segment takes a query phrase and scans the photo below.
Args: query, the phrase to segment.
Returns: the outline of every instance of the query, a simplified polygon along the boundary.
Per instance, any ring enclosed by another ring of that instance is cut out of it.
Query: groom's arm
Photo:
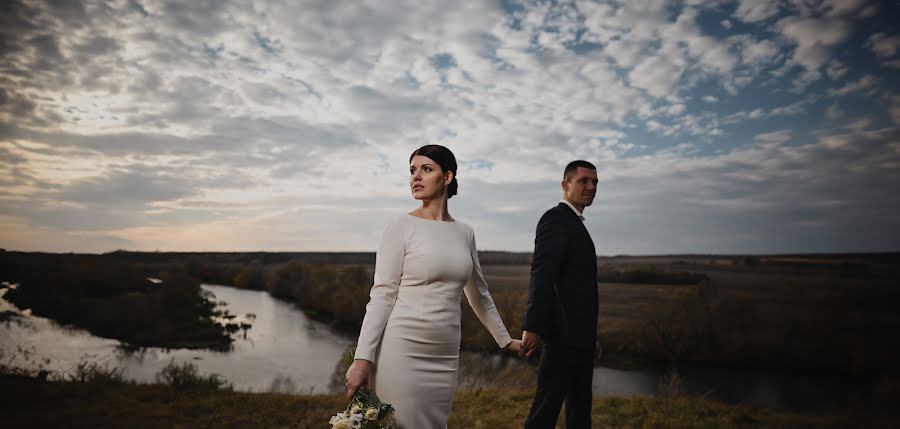
[[[547,211],[537,225],[535,239],[535,248],[533,256],[528,298],[523,329],[528,332],[540,335],[546,335],[553,309],[556,301],[555,284],[559,276],[564,250],[563,236],[560,225],[559,212],[555,210]]]

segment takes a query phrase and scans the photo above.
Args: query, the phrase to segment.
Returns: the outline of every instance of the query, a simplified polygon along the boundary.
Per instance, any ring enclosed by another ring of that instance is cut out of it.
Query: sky
[[[459,194],[449,201],[451,215],[473,227],[480,250],[532,251],[537,219],[560,200],[563,166],[581,158],[598,166],[598,195],[584,215],[599,255],[699,253],[747,254],[896,251],[900,249],[900,11],[898,3],[861,0],[517,1],[203,1],[159,2],[135,0],[110,2],[12,1],[0,6],[0,247],[10,250],[102,253],[118,249],[173,251],[374,251],[386,222],[418,207],[408,187],[408,157],[425,143],[447,145],[459,160]]]

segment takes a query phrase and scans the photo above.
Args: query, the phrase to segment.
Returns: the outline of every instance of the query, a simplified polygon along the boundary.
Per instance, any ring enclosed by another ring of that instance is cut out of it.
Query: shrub
[[[222,388],[231,389],[231,387],[223,377],[217,374],[200,375],[196,366],[188,361],[180,364],[176,364],[173,359],[155,375],[157,383],[168,385],[179,391],[193,391],[216,390]]]
[[[688,396],[688,391],[681,376],[679,374],[677,370],[673,369],[660,377],[659,376],[658,385],[658,392],[660,397],[667,398],[671,398],[684,397]]]
[[[14,353],[6,353],[0,349],[0,376],[14,376],[32,378],[43,380],[56,376],[56,373],[46,368],[52,361],[48,358],[39,358],[36,354],[34,346],[26,346],[18,345]]]
[[[110,367],[107,365],[101,365],[95,362],[80,361],[76,366],[73,372],[66,377],[70,381],[86,383],[103,384],[107,384],[111,383],[116,384],[125,382],[123,375],[124,369],[116,367]]]

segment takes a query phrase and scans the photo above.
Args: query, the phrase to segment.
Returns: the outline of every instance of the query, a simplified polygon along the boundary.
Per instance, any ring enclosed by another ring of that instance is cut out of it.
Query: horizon
[[[0,248],[0,252],[37,253],[50,254],[62,254],[102,256],[121,253],[184,254],[253,254],[257,253],[276,254],[375,254],[375,250],[366,250],[327,251],[309,250],[296,251],[286,250],[277,251],[263,250],[225,250],[207,251],[187,250],[183,251],[161,250],[131,250],[119,249],[101,252],[30,251],[13,249]],[[854,251],[807,253],[674,253],[652,254],[595,254],[600,258],[612,258],[677,257],[791,257],[809,256],[813,257],[862,256],[891,255],[900,254],[900,250],[887,251]],[[479,253],[533,254],[533,251],[516,251],[489,249],[478,249]]]
[[[262,252],[373,252],[388,220],[416,208],[407,186],[407,155],[423,144],[443,144],[456,153],[460,194],[449,201],[451,215],[474,227],[478,248],[531,253],[537,219],[563,196],[559,184],[565,164],[580,158],[596,164],[600,182],[595,203],[584,212],[598,255],[657,256],[679,254],[733,255],[895,253],[900,245],[900,4],[876,0],[536,1],[374,3],[178,2],[163,4],[132,0],[112,2],[11,2],[0,29],[0,194],[0,248],[57,253],[104,253],[112,250],[183,252],[248,252],[240,249],[269,249]]]

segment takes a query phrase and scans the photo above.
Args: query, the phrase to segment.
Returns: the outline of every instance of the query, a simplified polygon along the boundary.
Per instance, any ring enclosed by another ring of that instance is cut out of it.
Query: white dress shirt
[[[561,202],[567,204],[576,214],[582,222],[586,219],[585,218],[582,214],[582,212],[577,209],[572,203],[565,199],[562,199]]]

